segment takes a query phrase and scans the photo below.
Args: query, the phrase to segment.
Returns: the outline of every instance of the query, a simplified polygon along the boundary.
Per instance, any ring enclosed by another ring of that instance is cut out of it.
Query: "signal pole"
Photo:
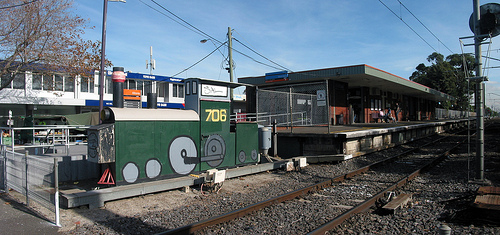
[[[476,110],[477,126],[476,149],[476,172],[475,179],[479,181],[484,181],[484,89],[484,85],[482,77],[482,67],[481,40],[478,35],[481,35],[480,24],[480,7],[479,0],[474,0],[473,4],[474,36],[475,49],[476,77],[480,79],[478,84],[476,86]]]

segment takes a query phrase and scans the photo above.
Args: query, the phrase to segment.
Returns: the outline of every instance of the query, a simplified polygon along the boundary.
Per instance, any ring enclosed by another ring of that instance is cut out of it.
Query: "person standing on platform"
[[[396,102],[395,113],[395,118],[396,122],[399,121],[399,114],[401,111],[400,106],[399,108],[399,104],[400,103]]]

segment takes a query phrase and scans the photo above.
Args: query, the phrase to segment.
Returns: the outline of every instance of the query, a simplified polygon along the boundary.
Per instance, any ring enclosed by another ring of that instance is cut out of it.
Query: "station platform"
[[[451,120],[398,122],[384,123],[357,123],[350,125],[318,126],[310,127],[278,128],[277,133],[277,156],[294,157],[303,156],[308,157],[308,162],[340,160],[344,160],[401,144],[420,138],[458,128],[466,127],[469,124],[468,119],[455,119]],[[269,151],[274,154],[274,149]],[[471,123],[476,122],[471,119]]]
[[[385,123],[386,122],[370,123],[356,123],[345,125],[331,125],[328,127],[327,125],[321,126],[308,127],[299,126],[291,128],[278,128],[278,133],[281,134],[291,133],[296,134],[334,134],[348,132],[353,132],[366,130],[391,128],[395,127],[399,127],[412,126],[424,124],[430,124],[437,123],[437,124],[457,121],[461,122],[467,119],[449,119],[451,120],[427,121],[405,121]]]

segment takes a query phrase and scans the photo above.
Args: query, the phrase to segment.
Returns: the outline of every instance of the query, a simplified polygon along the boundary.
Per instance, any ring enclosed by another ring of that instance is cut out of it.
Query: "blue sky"
[[[218,41],[225,42],[228,27],[233,28],[233,37],[278,64],[292,71],[298,71],[361,64],[366,64],[408,79],[417,65],[426,61],[427,56],[436,51],[446,56],[453,53],[462,53],[459,38],[472,35],[468,23],[472,10],[473,0],[422,0],[418,1],[400,0],[403,6],[396,0],[362,0],[358,1],[322,0],[257,0],[250,1],[236,0],[186,0],[182,1],[154,0],[165,8]],[[127,72],[150,73],[145,64],[149,57],[149,47],[153,46],[153,57],[156,61],[155,74],[169,76],[177,74],[209,54],[217,47],[209,42],[202,44],[200,40],[207,38],[179,24],[164,15],[173,16],[150,0],[127,0],[127,3],[109,2],[108,6],[106,54],[115,66],[123,66]],[[233,59],[236,66],[234,73],[236,77],[259,76],[284,69],[269,67],[255,62],[244,55],[266,64],[277,66],[247,49],[235,40],[232,47],[245,55],[233,51]],[[89,19],[89,25],[96,27],[87,31],[84,38],[101,41],[103,1],[91,0],[75,0],[75,13],[85,19]],[[223,54],[216,52],[209,57],[176,77],[197,77],[229,81],[229,75],[223,68]],[[500,68],[485,71],[490,81],[486,83],[486,104],[500,110]],[[490,57],[500,58],[500,38],[492,39]],[[431,34],[413,17],[412,12],[438,39]],[[473,53],[474,47],[464,47],[464,52]],[[488,66],[499,66],[500,62],[492,60]],[[404,22],[413,28],[424,40],[412,31]],[[227,57],[227,46],[220,49]],[[483,45],[484,56],[489,45]],[[493,1],[480,1],[482,5]],[[396,17],[381,1],[394,12]]]

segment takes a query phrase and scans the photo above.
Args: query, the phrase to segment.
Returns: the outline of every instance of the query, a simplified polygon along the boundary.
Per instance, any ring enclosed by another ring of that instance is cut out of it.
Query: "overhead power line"
[[[192,65],[183,70],[172,76],[173,77],[174,77],[190,69],[202,61],[207,58],[211,55],[221,47],[226,44],[224,43],[222,44],[214,50],[204,57]]]
[[[184,27],[200,35],[213,41],[217,43],[221,45],[225,44],[210,35],[199,29],[193,25],[186,21],[169,10],[165,7],[154,0],[150,0],[152,2],[162,9],[170,14],[171,15],[168,15],[152,6],[146,3],[142,0],[139,0],[140,2],[170,19]],[[250,59],[255,62],[260,64],[266,66],[279,70],[284,68],[287,69],[285,67],[278,64],[257,53],[259,55],[277,65],[282,68],[279,68],[276,67],[257,60],[254,58],[240,51],[233,48],[231,48],[234,52],[238,53]],[[255,53],[256,53],[255,50],[250,50]]]
[[[443,43],[430,29],[411,12],[400,0],[397,1],[401,4],[400,5],[402,6],[419,22],[427,31],[437,39],[439,43],[440,43],[450,51],[450,53],[454,54],[454,52]]]
[[[411,30],[422,40],[430,47],[435,51],[438,51],[428,42],[419,34],[407,23],[391,9],[381,0],[378,1],[383,5],[390,11],[399,19]]]
[[[288,71],[292,72],[293,71],[275,62],[264,56],[248,46],[243,43],[237,39],[235,38],[233,38],[234,40],[238,42],[245,47],[251,51],[265,59],[274,64]],[[239,32],[238,35],[240,35]]]

